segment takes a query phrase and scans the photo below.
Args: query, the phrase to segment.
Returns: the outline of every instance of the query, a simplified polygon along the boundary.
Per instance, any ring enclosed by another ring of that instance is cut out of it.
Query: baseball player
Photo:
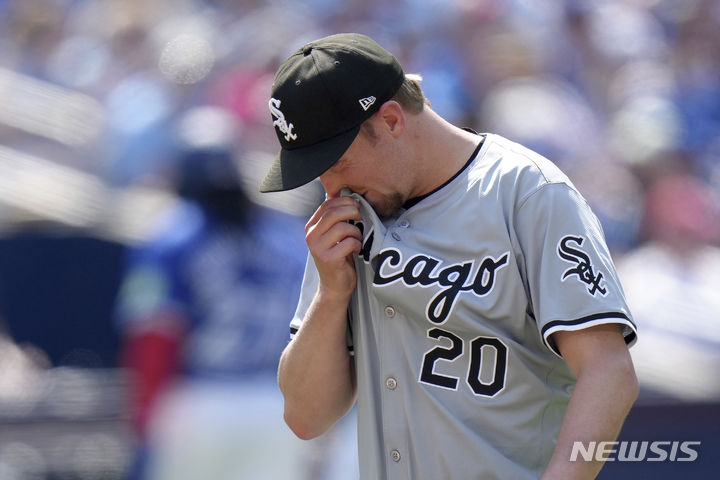
[[[251,203],[241,187],[232,147],[223,144],[197,147],[181,145],[176,156],[178,201],[162,214],[152,238],[128,252],[126,270],[116,308],[118,326],[123,338],[123,363],[129,373],[129,403],[136,449],[127,480],[153,480],[317,478],[305,472],[303,476],[295,475],[298,469],[314,467],[310,460],[320,442],[335,454],[341,450],[324,437],[316,442],[302,442],[289,433],[281,420],[282,401],[277,392],[274,369],[287,337],[285,320],[295,309],[294,299],[288,299],[288,292],[299,293],[305,257],[297,218]],[[282,461],[276,461],[277,448],[284,452]]]
[[[319,177],[328,197],[306,224],[306,240],[310,253],[289,343],[279,363],[279,384],[285,398],[285,420],[300,438],[312,438],[331,428],[356,402],[361,479],[583,479],[596,477],[603,462],[570,461],[574,442],[613,441],[637,395],[637,382],[628,350],[637,333],[596,217],[567,177],[547,159],[498,135],[477,133],[451,125],[429,108],[415,77],[405,75],[395,57],[365,35],[339,34],[310,42],[288,58],[276,73],[269,107],[282,149],[261,185],[261,191],[289,190]]]

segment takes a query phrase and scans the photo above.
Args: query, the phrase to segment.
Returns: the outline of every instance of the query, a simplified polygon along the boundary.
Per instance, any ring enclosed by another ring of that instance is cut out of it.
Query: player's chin
[[[382,219],[389,218],[395,216],[400,210],[402,208],[405,201],[401,194],[396,193],[389,196],[383,196],[377,199],[374,198],[370,195],[364,197],[373,208],[378,216]]]

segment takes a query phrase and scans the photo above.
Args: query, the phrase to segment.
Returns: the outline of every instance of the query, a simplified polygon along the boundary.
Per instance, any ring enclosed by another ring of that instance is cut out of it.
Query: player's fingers
[[[353,206],[341,206],[328,209],[314,224],[306,226],[306,242],[309,247],[325,248],[329,248],[333,245],[347,236],[355,237],[361,240],[361,234],[359,228],[348,221],[358,219],[360,215],[357,208]]]
[[[359,209],[356,205],[342,205],[324,209],[323,211],[312,218],[307,224],[305,228],[306,236],[311,235],[323,235],[337,223],[361,219]]]
[[[324,258],[322,253],[330,250],[340,243],[347,239],[355,240],[360,245],[362,241],[362,235],[358,227],[347,222],[337,222],[326,231],[320,234],[315,230],[311,230],[308,234],[306,238],[309,249],[314,256],[320,256]]]
[[[306,227],[306,236],[313,235],[324,235],[337,224],[342,223],[348,223],[353,220],[360,220],[360,215],[359,210],[353,206],[344,206],[340,207],[336,207],[328,210],[313,224]]]
[[[360,220],[359,206],[356,200],[348,197],[340,197],[338,198],[330,199],[321,204],[307,222],[305,229],[307,234],[312,229],[317,229],[320,224],[324,225],[324,229],[329,229],[332,224],[341,221],[345,221],[355,219]]]
[[[347,237],[342,240],[336,243],[331,249],[333,256],[341,257],[346,258],[352,254],[359,253],[362,247],[362,243],[360,239],[352,237]]]

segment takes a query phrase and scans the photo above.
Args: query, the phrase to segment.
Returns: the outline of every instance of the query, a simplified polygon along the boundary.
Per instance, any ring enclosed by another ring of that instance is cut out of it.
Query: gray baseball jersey
[[[540,476],[552,453],[575,378],[551,340],[552,333],[611,323],[621,325],[627,343],[633,343],[637,334],[598,221],[584,199],[561,171],[545,158],[499,136],[489,133],[466,167],[450,181],[393,218],[381,221],[362,197],[352,194],[361,202],[363,249],[354,261],[359,281],[349,307],[349,335],[358,375],[358,432],[361,479],[533,479]],[[291,324],[291,335],[299,328],[317,286],[317,273],[310,259],[296,315]]]

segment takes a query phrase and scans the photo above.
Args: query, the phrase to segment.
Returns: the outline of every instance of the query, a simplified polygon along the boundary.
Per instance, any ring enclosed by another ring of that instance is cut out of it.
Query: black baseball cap
[[[394,56],[369,37],[355,33],[340,33],[309,42],[285,60],[276,73],[269,103],[274,128],[282,148],[260,186],[260,192],[272,192],[288,190],[304,185],[322,174],[339,160],[358,134],[361,124],[376,112],[382,104],[393,97],[404,81],[404,71]]]

